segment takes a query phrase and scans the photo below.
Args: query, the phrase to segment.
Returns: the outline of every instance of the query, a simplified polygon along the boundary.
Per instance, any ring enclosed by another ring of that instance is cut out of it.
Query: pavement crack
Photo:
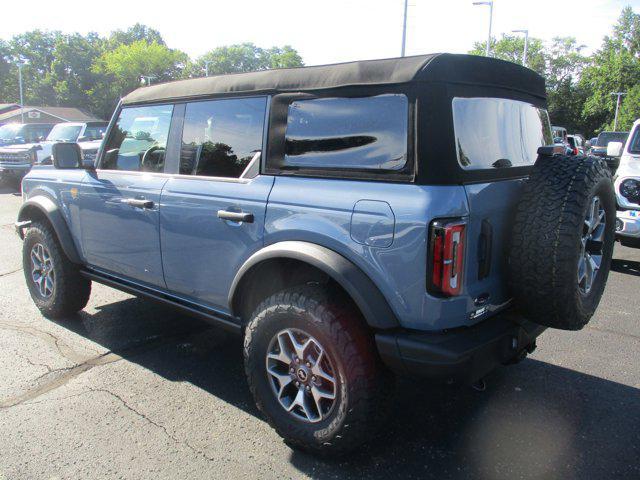
[[[127,409],[150,424],[162,430],[166,437],[172,440],[174,443],[185,446],[193,452],[198,455],[209,461],[213,461],[215,460],[204,453],[204,452],[192,446],[188,441],[179,439],[174,435],[163,425],[148,417],[147,415],[131,406],[126,400],[119,395],[107,389],[101,388],[91,388],[90,392],[102,392],[110,395],[121,403]]]
[[[108,353],[90,359],[75,366],[62,369],[53,370],[37,378],[42,378],[53,373],[65,372],[51,381],[43,384],[22,394],[0,402],[0,409],[4,409],[20,405],[28,401],[66,385],[70,381],[96,366],[104,365],[118,361],[122,359],[122,357],[109,351]]]
[[[0,322],[0,330],[2,328],[19,332],[39,338],[56,350],[62,357],[73,364],[77,364],[86,361],[88,356],[78,353],[55,335],[49,332],[30,326],[24,326]]]
[[[22,268],[19,268],[8,272],[0,273],[0,278],[3,277],[16,273],[22,271]]]
[[[600,332],[633,339],[636,340],[640,340],[640,336],[629,333],[626,333],[613,330],[605,328],[602,328],[595,326],[588,325],[587,328],[593,330]]]

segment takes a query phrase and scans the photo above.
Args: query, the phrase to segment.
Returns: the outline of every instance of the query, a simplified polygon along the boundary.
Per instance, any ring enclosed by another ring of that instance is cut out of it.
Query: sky
[[[183,50],[194,58],[218,46],[251,41],[261,47],[290,45],[299,51],[307,65],[400,56],[404,0],[224,0],[136,1],[106,0],[99,2],[76,2],[65,0],[28,0],[24,2],[3,1],[1,38],[5,40],[16,34],[33,29],[60,30],[67,33],[95,31],[104,36],[114,29],[124,29],[139,22],[159,30],[169,47]],[[494,0],[493,17],[493,33],[496,37],[515,29],[529,29],[530,35],[547,41],[556,36],[575,36],[589,54],[598,49],[625,5],[631,5],[640,14],[640,0]],[[488,32],[489,10],[488,6],[473,6],[473,0],[409,0],[406,55],[439,52],[465,53],[472,48],[474,42],[485,40]]]

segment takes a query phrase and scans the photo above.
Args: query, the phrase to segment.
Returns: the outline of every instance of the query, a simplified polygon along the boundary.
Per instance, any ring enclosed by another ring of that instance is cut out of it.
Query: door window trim
[[[193,100],[187,99],[179,101],[145,103],[140,105],[134,104],[129,107],[137,107],[163,105],[174,105],[167,143],[167,149],[164,172],[146,172],[105,169],[99,168],[102,164],[104,153],[103,149],[100,149],[100,157],[97,162],[96,171],[115,173],[124,173],[132,175],[150,175],[181,179],[197,180],[220,181],[227,183],[234,183],[245,184],[264,174],[263,167],[266,150],[268,146],[270,110],[272,95],[262,95],[218,96]],[[237,178],[182,174],[179,173],[179,159],[186,109],[186,105],[190,103],[209,102],[218,100],[245,99],[250,98],[266,98],[265,116],[263,124],[262,147],[260,154],[260,168],[258,174],[251,178],[241,176]],[[123,107],[120,102],[110,121],[105,134],[105,142],[107,141],[123,109],[128,107]]]

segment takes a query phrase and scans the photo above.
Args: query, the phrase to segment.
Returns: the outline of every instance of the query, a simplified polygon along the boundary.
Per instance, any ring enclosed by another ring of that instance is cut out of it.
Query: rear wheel
[[[44,316],[52,318],[59,318],[74,314],[85,307],[89,299],[91,288],[91,282],[80,274],[78,267],[68,260],[51,228],[47,223],[35,222],[26,231],[23,246],[23,268],[26,282],[33,300]]]
[[[360,445],[374,434],[387,409],[394,377],[380,364],[372,336],[367,330],[359,313],[349,302],[336,301],[336,296],[320,287],[304,286],[289,289],[267,298],[256,310],[246,330],[245,343],[245,369],[251,391],[259,408],[273,427],[291,446],[326,454],[343,454]]]

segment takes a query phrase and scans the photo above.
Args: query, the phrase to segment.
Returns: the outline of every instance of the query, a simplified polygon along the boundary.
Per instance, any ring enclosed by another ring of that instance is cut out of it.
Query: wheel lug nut
[[[312,376],[312,381],[316,382],[314,381],[316,381],[316,376]]]
[[[306,366],[308,367],[312,367],[311,366],[310,362],[306,362]]]
[[[309,391],[310,391],[310,386],[306,386],[306,390]]]
[[[295,371],[293,367],[290,368],[290,373],[294,373],[294,371]]]
[[[297,386],[295,387],[299,387],[300,386],[300,382],[296,381],[295,385]]]

